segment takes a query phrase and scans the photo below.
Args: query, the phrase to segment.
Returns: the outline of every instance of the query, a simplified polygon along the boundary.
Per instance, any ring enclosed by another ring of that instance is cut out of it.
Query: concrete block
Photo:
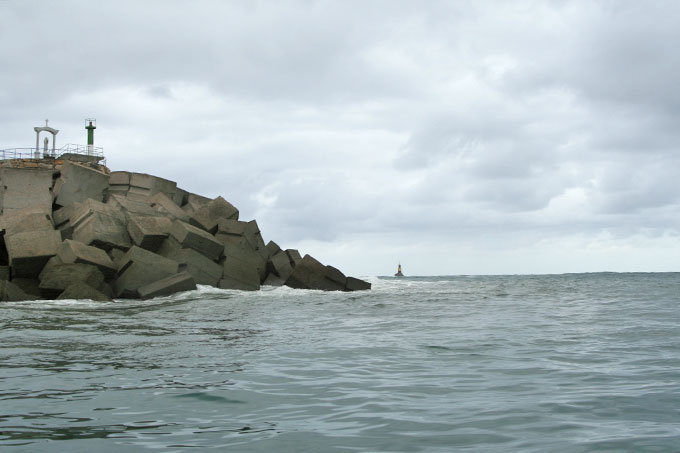
[[[4,167],[0,169],[0,187],[2,188],[0,200],[0,214],[8,214],[16,210],[32,207],[46,213],[51,213],[53,201],[52,189],[53,183],[53,175],[54,171],[50,169],[32,168],[10,168]]]
[[[43,295],[39,287],[39,280],[35,278],[13,278],[10,282],[27,294],[31,300],[40,300],[44,299]]]
[[[150,204],[153,209],[158,212],[168,216],[174,219],[178,219],[189,223],[190,216],[183,210],[172,200],[163,193],[157,193],[152,196],[150,200]]]
[[[14,284],[12,282],[1,280],[0,283],[0,301],[13,301],[34,300],[34,297],[27,294]]]
[[[239,211],[222,197],[218,197],[204,205],[195,212],[189,222],[214,234],[217,230],[217,223],[220,218],[238,220]]]
[[[99,212],[90,212],[78,225],[74,227],[72,235],[73,239],[86,245],[90,245],[107,251],[113,248],[117,248],[123,250],[129,249],[132,244],[128,234],[125,222],[117,216],[112,216],[107,213]]]
[[[130,186],[130,181],[131,173],[123,171],[115,171],[110,173],[110,177],[109,182],[110,185],[121,185]]]
[[[69,161],[65,161],[61,169],[60,176],[54,187],[55,203],[61,206],[66,206],[76,203],[82,202],[88,199],[93,199],[102,202],[109,187],[109,175],[91,167]]]
[[[313,289],[329,291],[334,290],[340,291],[345,290],[345,284],[342,285],[330,279],[326,278],[327,271],[327,267],[309,255],[305,255],[295,268],[292,273],[286,281],[286,285],[293,288],[304,289]]]
[[[94,265],[101,271],[107,280],[113,279],[117,272],[117,267],[105,251],[95,247],[89,246],[73,240],[65,240],[62,244],[61,248],[57,256],[64,263],[81,263]]]
[[[232,289],[253,291],[260,289],[260,276],[257,268],[250,263],[238,259],[234,257],[227,257],[223,266],[223,277],[219,282],[218,287],[224,289]]]
[[[293,269],[291,265],[287,254],[283,251],[279,249],[278,253],[276,253],[271,257],[267,263],[267,271],[271,274],[273,274],[280,278],[284,281],[290,276],[293,271]]]
[[[74,203],[67,206],[53,211],[52,218],[55,228],[59,229],[68,223],[69,223],[70,219],[80,207],[80,203]]]
[[[261,282],[265,279],[267,271],[267,260],[263,258],[259,253],[251,248],[249,244],[234,244],[228,243],[224,245],[224,260],[234,258],[247,263],[257,270]]]
[[[273,274],[269,274],[266,278],[264,282],[261,284],[264,286],[272,286],[277,287],[282,286],[285,284],[285,280]]]
[[[40,283],[39,288],[46,297],[53,299],[57,297],[69,286],[78,282],[82,282],[95,289],[103,287],[105,278],[101,271],[94,265],[79,263],[73,264],[62,264],[54,266],[40,274]]]
[[[190,248],[183,248],[174,238],[170,237],[163,242],[157,254],[178,262],[180,271],[185,271],[192,275],[196,284],[213,286],[217,285],[223,273],[223,266],[211,260],[202,254]]]
[[[325,277],[330,280],[344,287],[346,286],[346,282],[347,278],[340,270],[332,266],[328,265],[326,267],[326,273]]]
[[[51,257],[57,254],[61,245],[61,236],[59,231],[38,231],[26,232],[14,234],[5,238],[8,255],[9,263],[12,268],[13,275],[20,277],[37,277],[43,267]]]
[[[138,292],[141,299],[150,299],[150,298],[166,296],[180,292],[194,290],[197,288],[192,275],[186,272],[180,272],[180,273],[173,275],[146,285],[139,288]]]
[[[218,260],[221,256],[225,247],[210,234],[194,226],[188,224],[179,220],[174,220],[170,233],[184,248],[191,248],[203,254],[212,260]]]
[[[178,187],[176,189],[175,195],[172,199],[173,202],[179,207],[180,207],[186,204],[188,197],[188,192]]]
[[[122,194],[111,194],[106,204],[111,206],[112,208],[125,214],[128,219],[133,215],[157,216],[157,211],[150,206],[151,201],[150,198],[145,196],[140,196],[136,197],[131,194],[124,196]]]
[[[202,206],[213,200],[209,198],[199,195],[192,193],[187,193],[186,198],[187,203],[190,203],[200,208]]]
[[[292,267],[294,268],[298,262],[302,260],[302,257],[297,249],[287,249],[285,250],[289,258],[291,266]]]
[[[277,244],[273,241],[269,241],[266,246],[267,254],[269,258],[270,258],[275,255],[279,252],[281,251],[281,249],[278,244]]]
[[[50,231],[54,230],[53,221],[51,215],[47,213],[34,213],[29,209],[27,213],[25,208],[24,210],[17,210],[12,213],[0,216],[0,229],[4,229],[6,236],[22,232],[37,231]]]
[[[68,299],[73,300],[89,300],[107,302],[113,301],[111,297],[83,282],[75,282],[68,285],[65,289],[56,299],[61,300]]]
[[[4,265],[0,266],[0,280],[10,280],[10,267],[7,265]]]
[[[131,298],[138,298],[138,288],[178,273],[178,263],[149,251],[133,245],[123,257],[119,260],[119,276],[114,286],[114,293],[116,297]]]
[[[100,213],[115,218],[124,223],[126,220],[125,214],[120,210],[118,206],[90,199],[88,199],[83,202],[75,205],[69,218],[71,226],[75,229],[84,221],[89,217],[95,213]]]
[[[371,283],[352,277],[347,277],[346,288],[347,291],[370,290],[372,286]]]
[[[168,236],[173,223],[169,218],[132,215],[129,219],[127,225],[127,230],[132,241],[136,245],[140,247],[154,252],[158,250],[162,243]]]
[[[176,191],[176,183],[166,179],[142,173],[131,173],[129,186],[130,184],[129,192],[150,196],[160,192],[165,193],[171,200],[174,196]]]

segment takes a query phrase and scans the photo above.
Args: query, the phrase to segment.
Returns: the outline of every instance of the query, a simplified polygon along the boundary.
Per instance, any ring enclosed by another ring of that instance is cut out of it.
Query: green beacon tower
[[[87,155],[90,156],[94,154],[94,131],[96,128],[96,119],[92,118],[85,119],[86,125],[85,130],[86,128],[88,132],[87,151]]]

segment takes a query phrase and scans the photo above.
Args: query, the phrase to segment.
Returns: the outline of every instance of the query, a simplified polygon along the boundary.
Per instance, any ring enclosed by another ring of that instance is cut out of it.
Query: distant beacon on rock
[[[158,297],[196,288],[197,284],[237,290],[258,290],[262,284],[306,289],[350,291],[371,289],[370,283],[345,275],[340,271],[294,249],[283,250],[273,241],[265,244],[256,221],[240,221],[238,209],[221,197],[210,199],[179,188],[175,182],[148,174],[109,170],[101,147],[94,147],[96,119],[86,119],[87,146],[67,144],[57,150],[54,139],[59,131],[47,125],[36,128],[36,148],[0,149],[0,301],[61,298],[103,300]],[[52,133],[52,147],[49,151],[47,137],[41,154],[39,141],[41,132]]]

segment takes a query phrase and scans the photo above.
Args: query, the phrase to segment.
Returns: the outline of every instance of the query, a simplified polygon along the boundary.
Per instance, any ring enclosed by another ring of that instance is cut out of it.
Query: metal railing
[[[89,145],[67,144],[56,150],[53,157],[51,150],[48,150],[46,154],[41,150],[36,151],[36,148],[12,148],[0,150],[0,160],[25,159],[58,159],[67,154],[90,157],[95,158],[98,163],[105,166],[106,162],[102,147],[90,147]]]

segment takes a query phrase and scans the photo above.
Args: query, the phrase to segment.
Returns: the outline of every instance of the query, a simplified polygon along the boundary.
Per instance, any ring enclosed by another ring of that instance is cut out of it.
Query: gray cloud
[[[464,2],[338,1],[230,2],[211,1],[87,2],[73,0],[50,4],[33,1],[0,1],[0,135],[3,147],[31,146],[33,127],[49,116],[64,142],[83,142],[82,118],[95,115],[99,121],[97,136],[112,168],[148,172],[178,181],[181,187],[211,196],[223,195],[239,207],[244,218],[257,218],[266,238],[304,250],[356,273],[389,273],[395,260],[409,260],[411,273],[467,273],[602,270],[668,270],[672,264],[680,226],[677,195],[680,98],[675,88],[680,70],[678,18],[680,7],[674,2]]]

